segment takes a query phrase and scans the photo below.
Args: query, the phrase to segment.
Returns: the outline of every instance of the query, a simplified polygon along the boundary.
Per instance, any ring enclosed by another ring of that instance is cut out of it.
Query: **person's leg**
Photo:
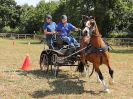
[[[53,42],[52,38],[48,38],[50,39],[47,39],[47,44],[49,48],[49,49],[53,49],[54,47],[53,46]]]
[[[80,47],[80,45],[74,37],[70,36],[71,41],[75,47]]]
[[[53,50],[54,48],[54,44],[53,46],[54,38],[51,38],[50,42],[52,42],[50,44],[52,48]]]
[[[67,42],[69,46],[74,47],[74,45],[71,41],[71,38],[67,36],[62,37],[63,40]]]

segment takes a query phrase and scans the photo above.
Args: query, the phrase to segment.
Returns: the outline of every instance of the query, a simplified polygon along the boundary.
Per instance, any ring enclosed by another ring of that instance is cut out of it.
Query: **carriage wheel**
[[[42,54],[41,56],[40,63],[40,67],[41,71],[46,71],[46,73],[47,73],[49,69],[48,58],[47,54]]]
[[[52,56],[52,60],[54,67],[54,76],[57,77],[59,69],[59,66],[57,64],[58,55],[57,54],[53,54]]]
[[[59,66],[55,65],[54,70],[54,76],[57,77],[58,75],[59,70]]]
[[[50,69],[52,73],[53,72],[53,68],[52,70],[53,65],[50,65]]]

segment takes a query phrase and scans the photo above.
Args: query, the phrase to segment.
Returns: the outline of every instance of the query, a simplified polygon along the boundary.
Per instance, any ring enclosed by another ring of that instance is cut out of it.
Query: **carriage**
[[[57,76],[59,71],[59,67],[64,66],[78,66],[80,59],[80,51],[81,51],[79,47],[77,48],[69,47],[69,45],[58,36],[54,36],[55,40],[54,38],[53,47],[55,48],[51,49],[44,49],[41,54],[40,57],[40,69],[45,71],[46,73],[50,70],[55,74],[53,75]],[[78,36],[77,40],[80,41],[81,36]],[[80,33],[78,34],[81,34],[81,30]]]

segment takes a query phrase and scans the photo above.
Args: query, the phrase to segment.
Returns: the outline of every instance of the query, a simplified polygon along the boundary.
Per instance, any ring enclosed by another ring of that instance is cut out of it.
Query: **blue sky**
[[[26,4],[36,6],[39,2],[41,0],[14,0],[16,1],[18,5],[22,5]],[[45,0],[43,1],[48,2],[49,0]],[[57,0],[50,0],[52,1],[59,1]]]

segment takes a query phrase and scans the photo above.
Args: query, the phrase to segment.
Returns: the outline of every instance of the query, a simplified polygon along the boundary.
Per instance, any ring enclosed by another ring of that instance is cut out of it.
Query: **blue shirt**
[[[56,31],[60,33],[61,36],[69,36],[70,35],[70,31],[74,31],[75,29],[75,25],[74,27],[71,23],[67,23],[65,27],[63,24],[64,23],[59,22],[61,23],[58,23],[56,30]]]
[[[50,24],[46,22],[43,26],[44,31],[46,28],[48,32],[52,32],[55,31],[57,26],[55,22],[53,22]],[[47,38],[51,38],[53,36],[51,35],[46,35]]]

